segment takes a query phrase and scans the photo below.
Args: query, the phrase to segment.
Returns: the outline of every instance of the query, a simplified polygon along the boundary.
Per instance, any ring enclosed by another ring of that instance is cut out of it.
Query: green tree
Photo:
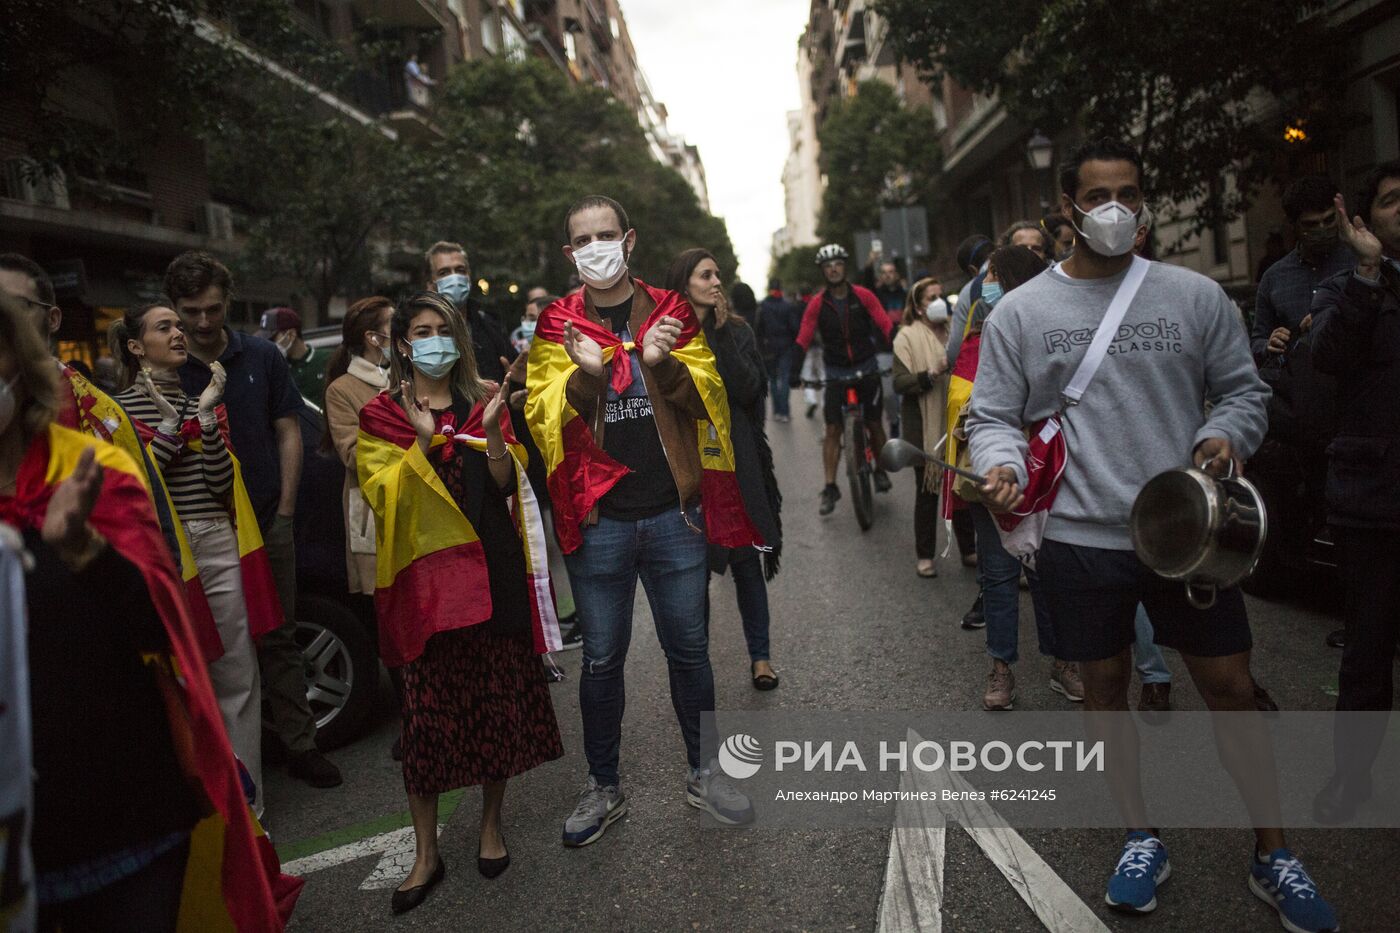
[[[815,259],[818,245],[798,246],[773,259],[769,275],[779,279],[788,293],[793,294],[801,292],[814,291],[821,281],[821,275]]]
[[[426,214],[436,233],[462,240],[472,250],[474,269],[492,279],[504,278],[563,291],[573,270],[562,253],[564,215],[571,204],[587,194],[606,194],[624,204],[639,241],[630,265],[635,273],[659,285],[672,258],[684,248],[700,244],[716,254],[723,272],[731,277],[737,264],[724,222],[703,212],[693,191],[677,172],[655,160],[634,115],[599,87],[576,84],[540,58],[521,61],[492,57],[458,65],[445,82],[436,116],[447,137],[434,146],[429,158],[433,197]]]
[[[1074,126],[1087,137],[1134,138],[1145,158],[1148,190],[1157,198],[1195,206],[1195,230],[1238,217],[1249,206],[1261,183],[1311,152],[1324,151],[1335,139],[1345,115],[1337,106],[1340,44],[1326,25],[1325,5],[1308,0],[1139,0],[1133,3],[1094,0],[1003,0],[992,17],[982,8],[951,0],[875,0],[874,9],[887,20],[898,54],[931,78],[947,75],[971,90],[994,95],[1021,122],[1052,134]],[[1285,143],[1286,126],[1304,127],[1309,144]],[[1220,183],[1225,172],[1234,173],[1237,186],[1227,194]]]
[[[877,80],[860,83],[854,96],[837,102],[819,132],[821,170],[829,180],[822,199],[817,232],[822,240],[849,244],[855,232],[879,227],[881,209],[908,204],[930,205],[941,160],[938,136],[931,114],[904,107],[891,86]]]
[[[295,278],[314,297],[321,320],[325,320],[331,300],[337,295],[369,293],[373,288],[374,250],[417,231],[413,226],[429,196],[420,155],[411,147],[385,137],[376,126],[365,126],[316,111],[313,99],[293,89],[269,89],[252,119],[209,141],[211,177],[222,190],[239,192],[251,218],[249,236],[241,264],[257,276],[286,275]]]

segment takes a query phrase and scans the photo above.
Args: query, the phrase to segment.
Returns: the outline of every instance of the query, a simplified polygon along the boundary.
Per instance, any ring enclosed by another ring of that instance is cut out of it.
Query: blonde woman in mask
[[[936,277],[927,277],[917,282],[909,292],[900,329],[894,340],[893,382],[895,391],[901,400],[900,421],[903,438],[928,453],[941,457],[941,441],[946,431],[946,395],[949,366],[945,349],[949,338],[949,317],[951,308],[942,296],[942,285]],[[937,575],[935,564],[937,527],[939,522],[938,490],[941,477],[936,469],[921,464],[915,467],[916,485],[914,516],[916,559],[916,571],[920,577],[931,578]]]

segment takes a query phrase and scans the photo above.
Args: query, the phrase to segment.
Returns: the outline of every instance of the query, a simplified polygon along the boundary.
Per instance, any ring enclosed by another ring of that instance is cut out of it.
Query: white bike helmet
[[[830,243],[820,247],[816,254],[816,264],[820,266],[832,260],[839,260],[846,261],[849,257],[848,252],[839,244]]]

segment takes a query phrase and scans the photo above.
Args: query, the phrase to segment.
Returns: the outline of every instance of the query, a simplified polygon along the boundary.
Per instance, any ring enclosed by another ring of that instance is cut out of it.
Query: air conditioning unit
[[[4,164],[4,182],[7,196],[27,203],[69,210],[70,206],[66,177],[61,169],[56,167],[45,169],[34,159],[26,157],[8,159]]]
[[[232,210],[229,206],[215,202],[205,202],[200,204],[196,219],[196,224],[198,232],[215,240],[232,240],[234,236],[233,217]]]

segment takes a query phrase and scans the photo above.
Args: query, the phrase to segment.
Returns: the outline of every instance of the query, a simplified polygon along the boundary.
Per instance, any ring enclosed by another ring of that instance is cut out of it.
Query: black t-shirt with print
[[[603,449],[608,456],[629,468],[630,472],[621,478],[598,504],[603,517],[621,521],[634,521],[654,516],[679,505],[678,492],[666,458],[641,370],[640,349],[629,352],[632,374],[631,385],[620,395],[609,384],[604,411]],[[628,322],[632,311],[632,297],[613,308],[596,308],[600,317],[624,342],[632,340]]]

